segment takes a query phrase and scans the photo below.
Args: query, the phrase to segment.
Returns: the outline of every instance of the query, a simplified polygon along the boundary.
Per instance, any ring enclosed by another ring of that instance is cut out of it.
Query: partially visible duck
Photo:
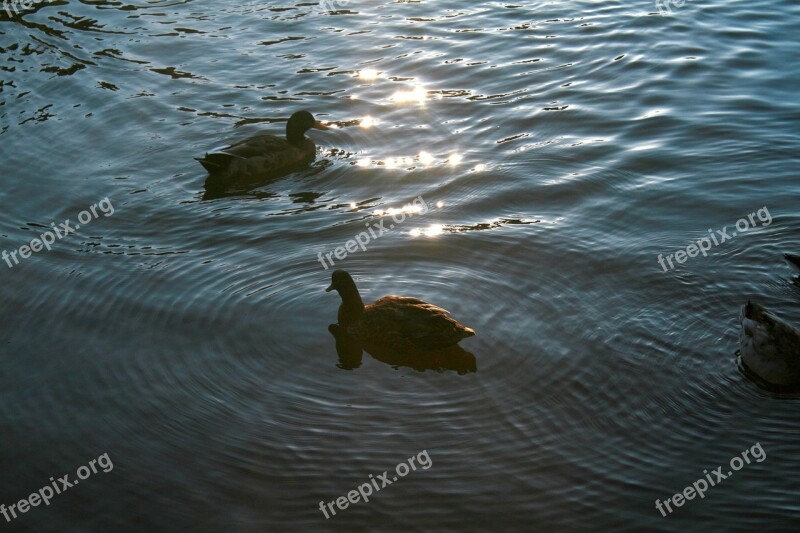
[[[289,119],[286,126],[286,137],[282,138],[271,134],[263,133],[242,140],[222,149],[208,153],[197,161],[210,173],[205,184],[207,192],[220,193],[233,186],[251,181],[280,177],[307,165],[315,159],[316,147],[313,141],[304,135],[310,129],[329,129],[317,120],[307,111],[297,111]]]
[[[762,380],[768,385],[783,388],[791,388],[800,387],[800,330],[783,321],[760,305],[749,301],[742,308],[740,315],[741,330],[740,339],[741,362],[746,369]]]
[[[786,253],[785,258],[790,264],[794,269],[800,271],[800,255]]]
[[[332,275],[332,282],[325,292],[336,290],[343,300],[338,312],[338,322],[341,329],[349,336],[366,345],[380,345],[399,350],[436,350],[457,344],[460,340],[475,335],[474,331],[450,317],[448,311],[415,298],[392,296],[386,296],[371,304],[365,306],[351,276],[345,270],[337,270]]]

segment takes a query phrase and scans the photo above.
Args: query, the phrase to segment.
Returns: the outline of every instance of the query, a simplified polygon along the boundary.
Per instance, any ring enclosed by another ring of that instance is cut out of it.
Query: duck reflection
[[[329,324],[328,330],[336,340],[336,349],[339,360],[338,367],[345,370],[353,370],[359,368],[362,363],[363,352],[366,351],[375,359],[396,368],[405,367],[421,372],[428,370],[439,372],[454,371],[461,375],[477,372],[477,364],[475,356],[457,345],[437,350],[399,350],[386,346],[375,345],[364,346],[357,340],[350,336],[337,324]]]
[[[351,370],[359,368],[362,363],[363,348],[359,342],[344,333],[343,329],[337,324],[330,324],[327,329],[336,340],[336,349],[339,359],[338,367],[347,370]]]

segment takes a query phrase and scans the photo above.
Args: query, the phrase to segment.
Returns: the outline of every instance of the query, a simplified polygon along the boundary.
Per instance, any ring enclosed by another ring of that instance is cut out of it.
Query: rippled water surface
[[[739,308],[749,297],[800,325],[800,288],[780,256],[800,251],[797,168],[800,5],[793,1],[689,1],[666,17],[646,1],[481,2],[429,1],[272,2],[54,0],[0,13],[0,248],[9,252],[104,199],[111,205],[71,234],[10,268],[1,261],[0,502],[8,506],[106,452],[115,466],[1,526],[21,531],[379,531],[795,529],[800,519],[798,397],[762,391],[736,368]],[[444,307],[479,334],[460,343],[475,365],[425,368],[370,356],[340,361],[327,325],[335,321],[339,298],[323,291],[331,277],[317,259],[382,220],[388,232],[336,264],[352,273],[366,301],[393,293],[423,298]],[[311,168],[218,199],[204,197],[204,170],[193,159],[211,148],[262,130],[282,132],[286,118],[299,108],[339,127],[311,134],[319,152]],[[664,517],[654,506],[759,442],[767,456]],[[433,462],[327,520],[318,508],[425,450]],[[760,209],[747,231],[665,273],[657,260]],[[421,197],[427,208],[402,215],[397,210]]]

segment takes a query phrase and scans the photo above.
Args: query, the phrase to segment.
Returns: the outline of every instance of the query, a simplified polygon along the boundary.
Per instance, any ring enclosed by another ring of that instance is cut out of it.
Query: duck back
[[[460,340],[475,335],[474,331],[450,317],[446,310],[416,298],[393,296],[386,296],[367,306],[359,320],[348,328],[348,333],[364,342],[404,349],[436,350],[457,344]]]
[[[209,153],[197,160],[209,173],[206,183],[206,189],[218,191],[250,182],[277,178],[304,167],[314,160],[317,147],[308,137],[297,143],[289,143],[286,139],[269,134],[261,134],[241,141],[221,150]]]
[[[746,369],[770,385],[785,387],[800,386],[800,331],[783,321],[760,305],[749,302],[743,306],[740,317],[741,326],[740,339],[741,360]]]

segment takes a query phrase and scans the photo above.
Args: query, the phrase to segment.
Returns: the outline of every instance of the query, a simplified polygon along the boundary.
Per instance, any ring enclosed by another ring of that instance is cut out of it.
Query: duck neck
[[[357,288],[354,283],[338,289],[338,291],[342,299],[342,303],[340,307],[340,311],[339,322],[342,327],[346,327],[350,324],[358,320],[364,311],[364,305]]]
[[[291,121],[287,123],[286,132],[286,136],[289,143],[295,145],[302,143],[305,139],[305,131],[294,122]]]

